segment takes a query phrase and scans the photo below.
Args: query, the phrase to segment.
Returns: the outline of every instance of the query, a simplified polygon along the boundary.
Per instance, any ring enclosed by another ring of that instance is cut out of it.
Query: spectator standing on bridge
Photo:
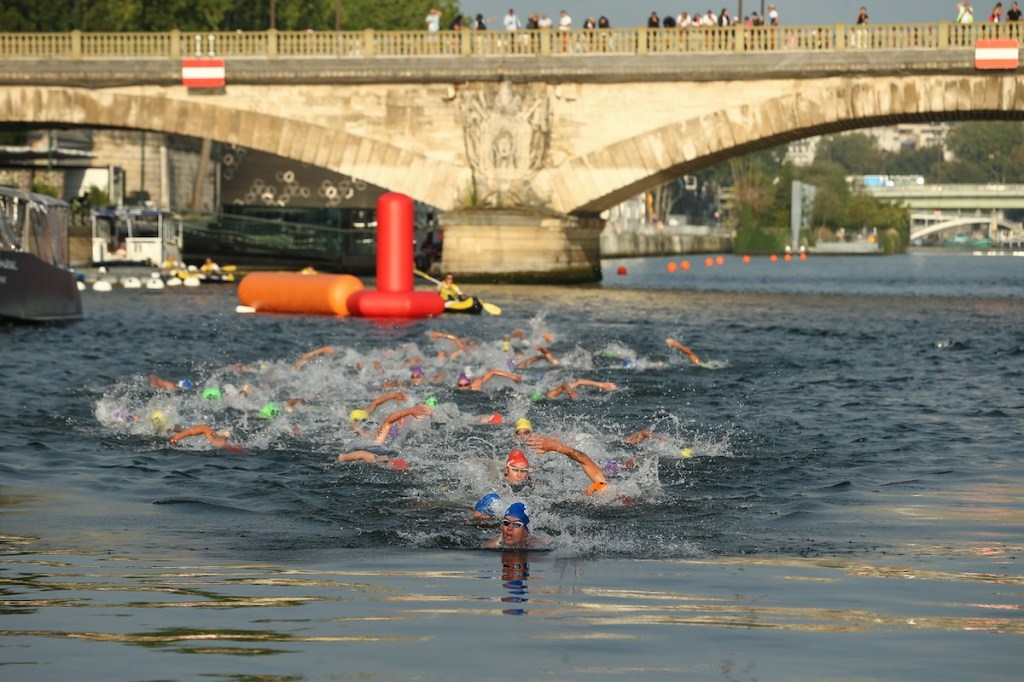
[[[1003,13],[1003,7],[1002,2],[997,2],[994,6],[989,18],[989,23],[999,23],[1002,21]]]
[[[545,28],[553,28],[553,22],[548,13],[542,13],[538,22],[538,28],[544,29]]]
[[[1006,13],[1006,21],[1011,22],[1017,22],[1021,21],[1022,14],[1017,1],[1011,2],[1011,7]]]
[[[956,21],[960,24],[973,24],[974,17],[973,14],[973,9],[969,1],[970,0],[964,0],[957,4],[958,12]]]
[[[510,8],[503,19],[504,28],[509,31],[513,31],[520,30],[522,27],[514,9]]]
[[[535,30],[539,28],[539,17],[537,12],[531,12],[528,18],[528,20],[525,26],[527,30]]]
[[[774,4],[769,4],[767,16],[769,25],[775,26],[779,25],[779,15]]]
[[[429,32],[438,32],[440,29],[441,11],[435,8],[431,8],[428,13],[425,19],[425,23]]]
[[[868,13],[865,6],[861,6],[856,20],[856,24],[858,25],[869,24]]]
[[[602,16],[598,18],[597,29],[607,29],[611,28],[610,23],[606,16]]]

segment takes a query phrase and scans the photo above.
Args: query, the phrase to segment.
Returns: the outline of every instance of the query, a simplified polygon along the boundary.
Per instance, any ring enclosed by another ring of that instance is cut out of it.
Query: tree
[[[837,164],[845,170],[847,174],[877,174],[883,172],[883,164],[882,153],[874,136],[863,133],[853,133],[841,135],[832,135],[821,138],[815,156],[815,162],[822,161],[828,161]]]
[[[954,169],[968,175],[970,179],[957,180],[961,182],[990,182],[1003,183],[1020,181],[1024,175],[1021,148],[1024,143],[1024,123],[1013,121],[987,121],[983,122],[962,123],[952,126],[946,137],[946,146],[955,156]]]

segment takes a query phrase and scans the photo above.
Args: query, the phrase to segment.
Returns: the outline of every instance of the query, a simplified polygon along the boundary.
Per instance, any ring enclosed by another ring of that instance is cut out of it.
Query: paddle
[[[495,304],[482,301],[478,298],[483,309],[490,314],[496,316],[501,314],[502,312],[501,308]],[[421,270],[414,269],[415,274],[436,284],[440,284],[441,282]]]

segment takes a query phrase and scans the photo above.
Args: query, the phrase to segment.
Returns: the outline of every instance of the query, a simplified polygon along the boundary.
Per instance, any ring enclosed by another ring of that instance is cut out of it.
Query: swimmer
[[[458,378],[456,386],[459,390],[482,391],[485,383],[496,377],[502,377],[517,383],[522,383],[522,377],[518,375],[496,369],[491,369],[478,379],[470,379],[465,373],[461,373]]]
[[[383,421],[374,440],[377,445],[382,444],[386,442],[393,428],[403,420],[409,417],[419,420],[432,414],[432,409],[428,406],[424,404],[417,405],[390,413]]]
[[[637,431],[622,438],[622,442],[627,445],[637,445],[645,440],[652,439],[661,442],[668,442],[667,439],[657,435],[649,428],[645,428]]]
[[[509,506],[503,516],[501,534],[486,543],[483,547],[492,549],[503,548],[549,548],[551,543],[546,539],[531,535],[529,527],[530,519],[526,505],[520,501]]]
[[[292,371],[297,371],[303,367],[309,360],[319,356],[333,354],[334,352],[334,348],[329,346],[325,346],[320,348],[310,351],[301,356],[292,366]]]
[[[205,424],[199,424],[173,434],[168,441],[170,445],[177,445],[182,439],[201,435],[205,437],[208,442],[218,447],[222,447],[231,452],[242,452],[244,449],[229,442],[227,438],[231,435],[229,431],[222,431],[216,432],[209,426]]]
[[[530,464],[524,452],[516,449],[510,452],[506,460],[505,466],[502,471],[503,481],[511,488],[512,492],[521,493],[528,491],[532,482],[530,478]],[[495,519],[500,512],[501,500],[501,493],[491,492],[481,498],[474,507],[473,513],[474,519]]]
[[[337,462],[352,462],[359,461],[369,463],[374,463],[385,464],[395,470],[403,471],[409,468],[409,464],[407,460],[394,456],[395,453],[377,447],[351,451],[347,453],[339,454],[337,458]]]
[[[552,366],[556,366],[560,365],[558,359],[554,357],[550,350],[545,347],[539,346],[534,347],[538,351],[537,355],[524,359],[515,364],[517,368],[524,368],[529,367],[538,361],[545,360]]]
[[[533,427],[531,421],[525,418],[521,418],[515,422],[515,427],[514,434],[516,438],[523,439],[532,434],[533,432]]]
[[[617,390],[617,385],[612,382],[600,382],[588,379],[577,379],[570,382],[566,382],[546,392],[543,396],[549,399],[555,399],[564,393],[572,400],[578,399],[577,388],[583,386],[595,387],[608,392]]]
[[[588,455],[565,444],[555,438],[535,434],[527,437],[526,442],[531,449],[539,454],[550,452],[556,452],[564,455],[580,464],[584,472],[593,483],[584,491],[587,495],[601,491],[607,486],[607,480],[603,471]]]
[[[368,415],[372,415],[379,406],[390,401],[403,402],[407,399],[407,395],[402,392],[390,392],[375,399],[367,406],[365,410]]]
[[[446,354],[442,351],[438,353],[438,357],[452,359],[465,352],[466,348],[471,342],[467,339],[461,338],[452,334],[443,332],[432,331],[428,334],[433,339],[446,339],[450,341],[456,346],[456,350]]]
[[[694,365],[699,366],[703,366],[700,359],[696,354],[696,353],[686,346],[671,338],[667,338],[665,342],[667,346],[680,350],[687,356]]]
[[[177,382],[170,381],[151,374],[148,377],[148,382],[151,387],[173,391],[186,390],[184,391],[192,390],[194,386],[193,382],[187,378],[182,379]]]

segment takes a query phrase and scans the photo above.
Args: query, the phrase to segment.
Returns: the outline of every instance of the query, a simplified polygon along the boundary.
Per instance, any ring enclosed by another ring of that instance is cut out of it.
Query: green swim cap
[[[433,396],[429,397],[425,400],[425,405],[432,407],[437,406],[438,402],[437,398]]]
[[[271,402],[262,406],[259,413],[260,418],[265,419],[271,419],[279,416],[281,409],[277,403]]]
[[[602,353],[603,356],[609,358],[616,358],[619,356],[619,352],[615,349],[610,347],[605,349]]]
[[[546,396],[543,392],[539,391],[535,391],[529,394],[530,401],[537,402],[544,400]]]
[[[222,393],[218,388],[212,387],[204,389],[201,395],[203,399],[208,400],[218,400],[222,399]]]

